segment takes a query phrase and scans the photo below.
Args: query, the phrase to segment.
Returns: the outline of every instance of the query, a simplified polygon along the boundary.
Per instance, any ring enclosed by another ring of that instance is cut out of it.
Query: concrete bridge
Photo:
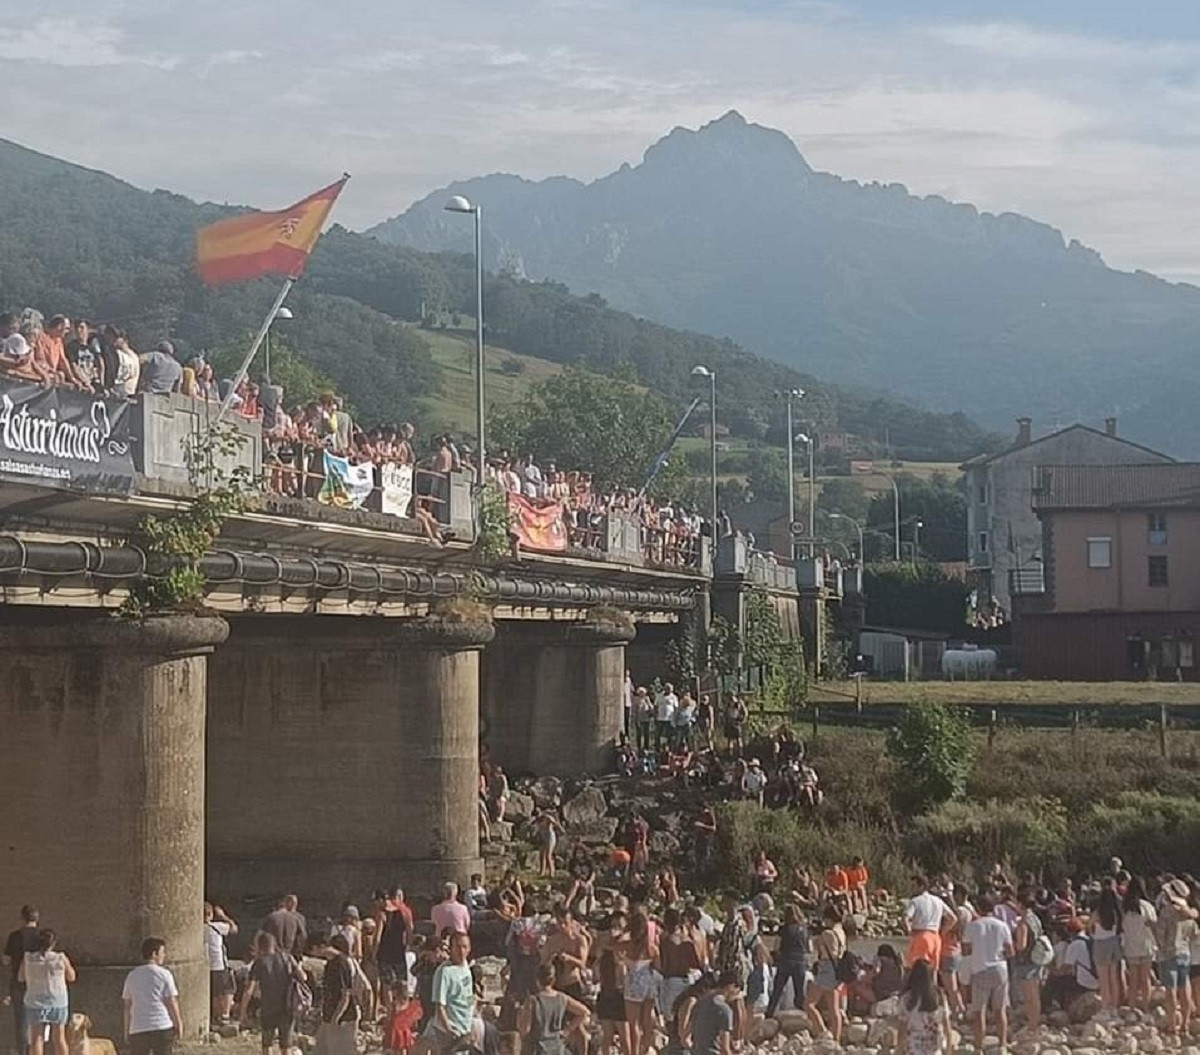
[[[456,537],[442,550],[426,543],[411,520],[269,497],[227,522],[217,546],[204,557],[206,608],[127,621],[112,615],[136,582],[154,569],[128,540],[142,515],[178,508],[190,495],[180,453],[182,438],[205,427],[206,406],[173,396],[146,396],[124,412],[129,419],[102,469],[40,454],[0,425],[0,884],[9,918],[24,901],[39,905],[82,971],[72,998],[104,1031],[119,1028],[120,984],[144,935],[163,936],[182,992],[186,1032],[198,1033],[207,1017],[207,972],[200,915],[205,892],[291,892],[326,908],[382,882],[422,891],[481,869],[477,808],[480,736],[509,771],[599,772],[621,724],[624,670],[653,675],[669,638],[701,626],[714,606],[737,617],[739,599],[755,583],[766,587],[793,633],[800,631],[795,572],[748,555],[740,540],[727,539],[715,565],[705,539],[695,568],[649,566],[636,539],[636,525],[612,518],[595,550],[481,565],[476,556],[470,481],[452,479],[445,517]],[[89,414],[85,396],[59,393],[59,420]],[[256,423],[244,423],[252,467],[258,468],[261,446]]]

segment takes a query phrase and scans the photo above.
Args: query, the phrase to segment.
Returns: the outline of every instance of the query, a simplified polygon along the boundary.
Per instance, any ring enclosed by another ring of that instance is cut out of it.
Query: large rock
[[[657,860],[673,860],[678,856],[681,850],[681,841],[674,835],[665,831],[653,831],[650,835],[648,845],[651,856]]]
[[[782,1035],[786,1037],[792,1037],[808,1030],[809,1022],[807,1016],[803,1011],[778,1011],[776,1016]]]
[[[609,845],[613,843],[616,834],[618,823],[617,818],[607,817],[601,817],[593,821],[583,824],[569,825],[567,829],[569,836],[591,845]]]
[[[761,1044],[775,1039],[781,1032],[780,1023],[773,1019],[764,1019],[756,1020],[751,1033],[751,1042],[755,1044]]]
[[[846,1028],[845,1035],[845,1041],[853,1045],[862,1045],[867,1042],[869,1033],[869,1026],[865,1023],[852,1023]]]
[[[532,819],[536,807],[532,796],[519,792],[512,792],[506,801],[504,820],[511,822],[520,821],[526,821]]]
[[[602,790],[595,787],[586,787],[563,804],[561,813],[564,822],[570,830],[576,826],[591,824],[605,817],[609,808]]]
[[[551,776],[542,776],[529,787],[529,792],[533,799],[537,809],[544,810],[556,809],[562,803],[562,783],[558,778]]]
[[[1089,1022],[1094,1015],[1101,1010],[1102,1005],[1098,994],[1089,992],[1084,994],[1074,1001],[1068,1009],[1068,1015],[1071,1023],[1076,1025]]]

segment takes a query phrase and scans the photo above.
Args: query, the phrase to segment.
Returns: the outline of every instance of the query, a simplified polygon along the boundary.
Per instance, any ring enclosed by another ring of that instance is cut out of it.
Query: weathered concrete
[[[483,713],[486,738],[493,757],[513,773],[529,772],[579,775],[608,771],[612,764],[612,744],[623,725],[623,687],[625,671],[625,645],[634,638],[634,627],[622,623],[590,621],[547,626],[504,624],[494,645],[486,651],[483,663]]]
[[[162,937],[180,989],[185,1035],[198,1036],[208,1019],[208,971],[202,933],[206,655],[228,635],[227,623],[216,617],[166,616],[133,622],[98,613],[9,611],[0,616],[0,772],[4,773],[5,802],[0,814],[0,890],[5,891],[4,918],[15,920],[21,902],[35,903],[80,971],[71,995],[72,1008],[91,1015],[97,1036],[120,1036],[122,983],[146,936]]]
[[[230,645],[213,663],[209,699],[208,887],[214,897],[266,895],[295,891],[306,902],[334,910],[345,898],[363,898],[373,888],[398,882],[417,893],[431,892],[446,878],[465,882],[480,866],[478,823],[479,649],[493,636],[490,625],[449,625],[436,621],[359,617],[314,621],[247,616],[236,620]]]

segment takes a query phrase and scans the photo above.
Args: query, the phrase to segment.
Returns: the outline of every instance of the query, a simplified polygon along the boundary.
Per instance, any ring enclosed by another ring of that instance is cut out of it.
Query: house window
[[[1192,668],[1194,665],[1194,642],[1189,638],[1180,638],[1178,642],[1179,654],[1179,666],[1182,668]]]
[[[978,547],[980,552],[984,553],[988,552],[989,538],[987,531],[981,531],[978,535]]]
[[[1153,587],[1168,587],[1168,558],[1164,556],[1148,556],[1148,586]]]
[[[1112,566],[1111,537],[1093,537],[1087,539],[1087,567],[1093,569],[1106,569]]]
[[[978,503],[981,505],[987,505],[987,488],[986,484],[978,486]]]
[[[1166,516],[1162,513],[1148,513],[1147,518],[1147,545],[1157,546],[1166,545],[1168,541]]]

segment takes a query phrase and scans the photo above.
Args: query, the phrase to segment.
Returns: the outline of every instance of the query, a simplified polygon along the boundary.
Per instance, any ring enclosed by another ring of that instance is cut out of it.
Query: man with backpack
[[[280,1055],[288,1055],[297,1012],[305,1012],[311,1006],[312,995],[301,965],[288,953],[280,950],[274,935],[260,931],[255,940],[255,957],[250,967],[248,983],[243,992],[238,1015],[242,1022],[248,1022],[250,1002],[257,997],[262,1053],[268,1055],[274,1043],[278,1043]]]

